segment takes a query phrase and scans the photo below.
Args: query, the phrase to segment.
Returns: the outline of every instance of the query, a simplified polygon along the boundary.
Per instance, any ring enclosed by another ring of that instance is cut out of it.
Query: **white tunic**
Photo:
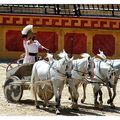
[[[42,47],[42,45],[36,40],[32,41],[32,43],[30,43],[30,40],[26,41],[24,39],[23,44],[23,45],[25,49],[25,56],[23,62],[24,63],[34,63],[35,61],[35,56],[32,56],[28,54],[30,53],[38,53],[40,47],[41,49]]]
[[[26,45],[29,53],[38,53],[39,48],[42,48],[42,45],[36,40],[34,40],[31,44],[29,40],[28,40]]]

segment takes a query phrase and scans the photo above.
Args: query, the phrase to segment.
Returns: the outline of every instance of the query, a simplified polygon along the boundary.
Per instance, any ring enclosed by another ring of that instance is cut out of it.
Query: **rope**
[[[75,68],[76,66],[76,69],[72,69],[75,71],[79,73],[85,74],[89,74],[89,73],[81,71],[78,70],[78,64],[79,64],[76,60]]]
[[[6,66],[0,65],[0,67],[2,67],[6,69],[8,67]]]
[[[73,69],[73,70],[84,74],[88,74],[90,73],[80,71],[78,70]]]
[[[51,68],[55,70],[62,75],[66,76],[67,75],[63,73],[58,70],[54,67],[52,67],[54,62],[54,60],[51,64],[47,63],[50,65],[48,73],[49,73]]]

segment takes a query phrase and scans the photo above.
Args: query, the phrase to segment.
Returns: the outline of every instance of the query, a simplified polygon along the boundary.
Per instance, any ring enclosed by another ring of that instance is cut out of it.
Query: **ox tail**
[[[33,97],[35,97],[35,90],[36,92],[35,88],[36,89],[35,81],[35,77],[37,77],[36,74],[37,74],[36,65],[35,63],[32,70],[31,80],[30,89],[32,96]]]

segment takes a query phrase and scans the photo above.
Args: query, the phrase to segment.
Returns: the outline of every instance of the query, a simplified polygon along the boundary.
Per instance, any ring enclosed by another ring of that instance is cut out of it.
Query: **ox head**
[[[86,70],[88,71],[86,71],[89,75],[92,80],[94,76],[94,67],[95,69],[94,57],[92,57],[87,53],[82,53],[81,56],[82,57],[87,59],[86,64]]]
[[[63,52],[62,52],[57,55],[61,58],[60,62],[61,60],[61,68],[64,70],[67,77],[68,78],[72,77],[71,76],[71,72],[73,67],[72,63],[73,57],[71,58],[70,59],[68,55],[65,51],[64,49]]]

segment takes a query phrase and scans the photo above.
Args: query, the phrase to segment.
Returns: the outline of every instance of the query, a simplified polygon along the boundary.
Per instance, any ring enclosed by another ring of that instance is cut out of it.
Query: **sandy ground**
[[[114,103],[116,106],[116,108],[114,109],[110,108],[109,104],[108,106],[107,103],[108,95],[106,87],[104,87],[102,88],[103,92],[103,101],[104,108],[103,110],[95,109],[93,105],[93,96],[92,85],[88,85],[87,90],[87,98],[84,104],[83,105],[80,101],[82,97],[82,87],[79,87],[79,98],[78,102],[79,106],[79,109],[75,111],[76,110],[72,110],[70,106],[71,106],[71,102],[72,101],[68,100],[69,95],[68,90],[66,84],[64,87],[63,94],[62,92],[61,105],[61,115],[59,116],[86,116],[90,115],[97,116],[120,116],[120,82],[119,80],[117,87],[117,95],[114,101]],[[56,116],[55,113],[54,109],[52,107],[48,108],[43,108],[41,104],[42,104],[41,99],[39,102],[41,106],[41,110],[40,108],[39,110],[35,108],[33,99],[31,94],[29,90],[25,90],[24,92],[21,100],[20,103],[16,104],[12,103],[8,103],[5,98],[3,92],[3,90],[2,85],[4,84],[6,77],[6,73],[5,68],[1,67],[1,65],[4,66],[7,64],[5,63],[0,63],[0,100],[0,116],[19,116],[27,115],[38,116]],[[54,96],[50,101],[51,105],[55,104],[54,103]]]

